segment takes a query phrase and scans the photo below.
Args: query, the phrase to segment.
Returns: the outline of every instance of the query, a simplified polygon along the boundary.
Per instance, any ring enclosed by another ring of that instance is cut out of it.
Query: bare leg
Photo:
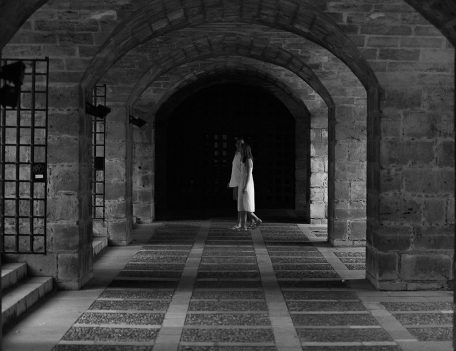
[[[247,222],[247,212],[245,211],[241,211],[241,228],[243,229],[247,229],[246,220]]]
[[[252,219],[252,221],[254,221],[256,225],[260,225],[262,222],[262,220],[257,216],[256,215],[254,212],[251,212],[250,215]]]

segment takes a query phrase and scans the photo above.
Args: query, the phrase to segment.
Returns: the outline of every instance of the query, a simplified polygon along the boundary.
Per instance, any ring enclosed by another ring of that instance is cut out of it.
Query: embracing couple
[[[237,230],[243,230],[243,231],[254,228],[262,223],[261,219],[255,215],[255,199],[253,175],[252,173],[253,167],[253,160],[251,148],[249,144],[245,143],[243,139],[236,139],[236,152],[232,164],[232,169],[231,178],[228,187],[233,188],[233,199],[237,200],[238,222],[232,229]],[[250,224],[247,224],[247,218],[250,217]]]

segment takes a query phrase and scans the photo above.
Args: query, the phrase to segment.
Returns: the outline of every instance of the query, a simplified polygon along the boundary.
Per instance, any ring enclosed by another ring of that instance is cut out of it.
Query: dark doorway
[[[242,136],[252,147],[254,162],[253,172],[256,192],[256,207],[262,209],[295,209],[295,120],[285,106],[275,97],[264,89],[243,84],[227,83],[214,85],[202,89],[180,101],[176,107],[176,99],[170,98],[169,104],[175,104],[161,109],[157,115],[156,132],[156,202],[157,218],[164,214],[184,215],[189,214],[200,216],[227,215],[235,208],[231,189],[226,188],[230,177],[232,161],[235,150],[234,145],[235,137]]]

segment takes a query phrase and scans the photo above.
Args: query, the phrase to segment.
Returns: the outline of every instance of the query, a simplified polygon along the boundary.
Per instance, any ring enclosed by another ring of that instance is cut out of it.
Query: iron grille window
[[[105,117],[100,117],[92,116],[92,139],[93,161],[92,190],[92,214],[93,220],[105,221],[105,154],[106,128]],[[101,85],[96,85],[93,90],[92,102],[94,106],[101,105],[106,106],[106,84]]]
[[[49,65],[49,58],[28,60],[16,59],[4,59],[0,61],[2,66],[19,61],[23,62],[26,66],[23,83],[20,87],[16,108],[0,105],[1,159],[1,170],[2,182],[0,198],[1,214],[2,252],[7,253],[30,254],[34,253],[46,254],[47,176],[48,105]],[[6,82],[1,80],[1,85],[5,86]]]

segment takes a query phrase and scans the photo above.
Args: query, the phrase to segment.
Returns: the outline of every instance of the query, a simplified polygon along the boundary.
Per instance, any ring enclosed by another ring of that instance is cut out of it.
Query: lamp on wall
[[[24,77],[26,65],[21,61],[19,61],[14,63],[5,65],[0,68],[0,78],[13,83],[13,84],[17,86],[23,84]]]
[[[129,123],[134,125],[140,128],[146,124],[147,122],[144,120],[140,118],[130,115],[129,116]]]
[[[95,106],[87,102],[86,105],[86,113],[87,113],[96,117],[103,118],[105,118],[111,111],[111,109],[110,108],[106,106],[100,105]]]
[[[0,89],[0,104],[4,107],[10,107],[14,108],[17,106],[21,90],[20,87],[23,83],[26,65],[21,61],[19,61],[14,63],[1,66],[0,69],[0,78],[8,82],[3,85]],[[14,85],[7,84],[12,82]]]

